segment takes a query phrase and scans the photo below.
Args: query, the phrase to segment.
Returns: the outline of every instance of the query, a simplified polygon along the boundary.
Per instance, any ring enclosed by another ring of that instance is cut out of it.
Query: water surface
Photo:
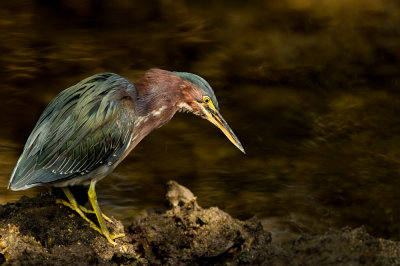
[[[400,56],[400,9],[396,1],[309,1],[303,0],[261,1],[204,1],[195,5],[187,1],[150,1],[146,2],[118,0],[113,2],[105,1],[24,1],[16,3],[0,2],[1,99],[0,164],[0,203],[15,201],[22,195],[33,195],[47,188],[15,192],[6,189],[9,177],[27,138],[44,108],[60,91],[95,73],[114,72],[134,81],[152,67],[195,73],[205,78],[213,87],[219,100],[222,113],[245,147],[247,155],[243,155],[213,125],[190,114],[177,114],[170,123],[146,137],[114,172],[97,185],[99,200],[104,211],[128,223],[135,213],[150,207],[163,207],[163,184],[172,179],[188,187],[197,195],[202,206],[218,206],[236,217],[247,218],[256,215],[262,219],[265,226],[275,232],[318,232],[334,227],[365,225],[370,233],[378,236],[399,239],[400,207],[400,94],[399,62]]]

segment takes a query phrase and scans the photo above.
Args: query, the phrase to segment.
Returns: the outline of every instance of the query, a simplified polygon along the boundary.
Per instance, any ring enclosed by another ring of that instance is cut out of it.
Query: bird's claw
[[[113,239],[120,238],[125,236],[125,233],[121,233],[119,234],[111,235],[112,240]]]
[[[61,199],[57,199],[56,202],[58,204],[62,204],[72,209],[72,210],[76,210],[75,209],[73,206],[73,205],[66,201]],[[90,210],[85,207],[81,205],[77,205],[80,210],[85,213],[94,214],[96,213],[92,210]],[[108,222],[111,224],[115,224],[114,223],[111,218],[110,218],[103,213],[102,212],[102,217]]]
[[[95,214],[95,211],[94,210],[90,210],[85,207],[81,205],[79,205],[79,207],[83,212],[91,214]],[[102,217],[107,221],[112,224],[114,223],[111,218],[110,218],[103,213],[102,212]]]
[[[122,237],[126,236],[125,235],[125,233],[115,234],[116,235],[112,234],[110,234],[100,233],[103,234],[105,238],[106,238],[109,243],[115,246],[117,244],[114,240],[114,239]]]
[[[98,226],[96,226],[94,222],[93,222],[89,219],[86,216],[82,211],[79,205],[72,204],[66,201],[61,199],[57,199],[56,202],[57,204],[61,204],[66,206],[72,209],[72,210],[77,212],[82,218],[88,222],[91,228],[97,231],[101,234],[103,234],[101,230]]]
[[[86,217],[84,213],[96,214],[95,213],[95,211],[87,209],[86,207],[79,205],[72,204],[66,201],[61,199],[57,199],[56,202],[57,204],[61,204],[66,206],[75,211],[84,219],[88,222],[89,222],[90,227],[95,230],[101,234],[106,238],[109,243],[115,246],[117,243],[113,240],[117,238],[124,237],[126,233],[114,234],[109,234],[108,229],[107,232],[103,232],[97,225]],[[108,217],[106,215],[102,213],[102,217],[110,223],[114,222]]]

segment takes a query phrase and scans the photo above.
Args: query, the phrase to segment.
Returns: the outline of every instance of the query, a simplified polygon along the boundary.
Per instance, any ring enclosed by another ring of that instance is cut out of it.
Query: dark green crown
[[[199,76],[191,73],[185,72],[171,72],[175,75],[192,83],[198,88],[203,96],[209,96],[217,110],[219,109],[217,100],[213,90],[206,80]]]

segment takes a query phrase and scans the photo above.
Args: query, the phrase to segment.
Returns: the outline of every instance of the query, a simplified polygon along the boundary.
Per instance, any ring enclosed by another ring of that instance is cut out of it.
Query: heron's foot
[[[95,211],[87,209],[86,207],[79,205],[74,206],[74,204],[72,204],[66,201],[61,199],[57,199],[55,203],[60,204],[67,206],[68,207],[79,214],[82,218],[88,222],[91,228],[95,230],[104,236],[110,244],[115,245],[116,245],[116,241],[112,241],[117,238],[124,237],[126,233],[114,234],[110,234],[108,230],[103,231],[92,221],[86,217],[85,213],[95,214]],[[101,213],[103,218],[109,222],[109,223],[113,223],[113,221],[108,217],[105,214]]]
[[[88,218],[86,216],[82,211],[79,205],[72,204],[66,201],[61,199],[57,199],[56,202],[57,204],[61,204],[66,206],[68,207],[79,214],[84,220],[88,222],[91,228],[95,230],[101,234],[103,234],[103,233],[99,227],[92,221]]]
[[[106,238],[109,243],[115,246],[116,244],[115,240],[114,242],[113,240],[117,238],[120,238],[125,236],[125,233],[115,234],[110,234],[108,230],[100,232],[102,230],[100,229],[99,229],[100,230],[99,232]],[[86,213],[95,214],[95,211],[91,210],[88,209],[83,206],[79,205],[79,207],[82,211]],[[113,224],[113,221],[107,216],[103,213],[101,213],[102,217],[107,221],[112,224]],[[97,229],[93,228],[96,230],[98,230]]]
[[[112,240],[113,239],[120,238],[125,236],[125,233],[121,233],[119,234],[115,234],[111,235]]]
[[[62,204],[66,206],[67,206],[73,210],[75,210],[74,207],[70,203],[66,201],[61,199],[57,199],[56,202],[58,204]],[[92,210],[90,210],[85,207],[81,205],[77,205],[78,207],[82,212],[91,214],[95,214],[96,213]],[[102,212],[102,217],[108,222],[112,224],[114,223],[111,218],[110,218],[103,213]]]
[[[117,244],[114,240],[114,239],[122,237],[126,236],[125,235],[125,233],[115,234],[110,234],[107,229],[107,231],[105,232],[101,232],[102,235],[106,238],[109,243],[115,246]]]
[[[95,214],[95,211],[94,210],[90,210],[85,207],[81,205],[79,205],[79,207],[83,212],[91,214]],[[115,223],[110,219],[112,218],[110,218],[103,213],[102,212],[102,217],[108,222],[112,224]]]

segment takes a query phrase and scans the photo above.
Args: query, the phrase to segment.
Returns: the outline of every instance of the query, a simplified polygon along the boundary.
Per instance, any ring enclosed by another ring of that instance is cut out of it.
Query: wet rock
[[[80,265],[95,264],[106,265],[112,263],[112,259],[116,254],[125,253],[130,257],[135,254],[131,244],[125,242],[123,239],[117,240],[119,244],[115,247],[111,246],[104,238],[91,228],[82,218],[67,207],[55,203],[56,199],[61,196],[50,192],[38,196],[32,199],[25,197],[21,198],[18,202],[5,205],[3,213],[0,219],[0,252],[4,257],[6,262],[10,264],[49,265],[60,264],[73,264]],[[118,231],[123,230],[123,225],[118,221],[114,219],[110,227],[111,231]],[[141,265],[141,259],[136,258],[131,262],[136,262]],[[88,217],[94,219],[93,215]]]
[[[208,263],[232,261],[249,263],[253,255],[264,250],[266,244],[270,243],[270,234],[264,231],[259,221],[255,218],[245,222],[234,219],[224,212],[215,207],[204,209],[197,204],[196,198],[191,191],[175,182],[171,181],[166,184],[166,197],[171,208],[166,211],[155,211],[135,217],[135,222],[125,231],[126,237],[116,239],[117,244],[114,248],[99,234],[90,227],[82,218],[65,206],[56,204],[56,199],[62,196],[54,191],[40,195],[33,199],[24,197],[17,202],[0,207],[0,262],[5,262],[11,264],[38,264],[42,265],[65,264],[98,264],[102,265],[117,264],[122,264],[126,265]],[[113,218],[113,223],[109,225],[112,232],[124,232],[123,224]],[[89,218],[96,220],[92,214]]]
[[[197,199],[191,191],[185,187],[178,184],[177,182],[173,181],[168,181],[165,187],[166,189],[166,199],[173,208],[174,209],[179,209],[178,207],[184,206],[186,204],[192,202],[194,203],[197,208],[198,206],[195,199]]]
[[[151,264],[212,264],[219,263],[223,264],[227,262],[234,263],[256,263],[260,258],[271,238],[269,233],[264,231],[259,220],[255,218],[243,222],[233,218],[228,214],[215,207],[204,209],[198,205],[194,196],[189,190],[170,180],[167,185],[167,198],[173,208],[162,214],[151,214],[146,217],[136,220],[129,228],[130,232],[141,232],[140,242],[144,255]]]
[[[338,230],[330,230],[320,235],[304,234],[297,239],[280,245],[273,245],[269,250],[266,262],[270,265],[400,265],[400,242],[376,238],[370,235],[366,231],[364,227],[354,229],[346,228]]]
[[[0,264],[9,265],[63,265],[67,264],[86,265],[240,265],[400,265],[400,244],[395,241],[376,238],[368,234],[364,228],[332,230],[320,235],[304,234],[294,239],[283,242],[271,242],[271,235],[264,230],[259,220],[255,217],[246,221],[237,220],[216,207],[203,208],[196,203],[196,198],[191,191],[171,180],[166,186],[166,197],[171,208],[165,211],[148,211],[136,216],[132,224],[125,229],[121,223],[114,219],[109,226],[112,232],[125,232],[126,236],[118,239],[115,247],[110,244],[81,218],[68,208],[54,203],[61,195],[51,192],[40,195],[33,199],[25,197],[14,203],[0,206]],[[94,215],[89,218],[95,219]]]

